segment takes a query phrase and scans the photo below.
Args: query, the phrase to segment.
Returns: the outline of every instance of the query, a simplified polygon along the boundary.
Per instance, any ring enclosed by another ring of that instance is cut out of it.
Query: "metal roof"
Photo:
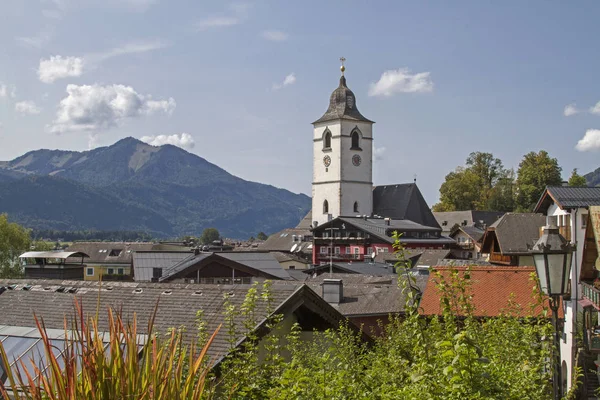
[[[314,122],[313,124],[334,120],[345,119],[368,122],[373,122],[364,117],[358,110],[356,103],[356,97],[352,91],[347,87],[346,78],[342,75],[340,78],[339,86],[333,91],[330,97],[330,103],[328,108],[324,115]]]
[[[595,205],[600,205],[600,187],[579,187],[559,186],[557,187],[547,187],[538,202],[534,210],[536,212],[546,212],[550,204],[555,203],[562,209],[577,208],[583,208]]]
[[[410,220],[422,225],[436,228],[440,228],[428,205],[415,182],[402,184],[376,186],[373,190],[373,214],[384,217],[400,220]]]
[[[32,252],[27,252],[20,255],[19,258],[47,258],[62,259],[66,259],[70,257],[84,257],[89,258],[89,255],[85,253],[77,251],[73,252],[63,251],[30,251]]]
[[[540,236],[540,228],[546,224],[546,218],[543,214],[529,213],[507,213],[487,229],[482,240],[482,253],[489,253],[491,249],[491,238],[495,236],[500,247],[501,254],[506,255],[515,255],[529,253],[528,245],[533,245]]]

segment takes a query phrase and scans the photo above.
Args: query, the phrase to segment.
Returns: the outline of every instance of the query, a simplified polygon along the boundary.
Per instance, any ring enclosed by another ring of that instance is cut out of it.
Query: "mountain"
[[[600,186],[600,167],[592,172],[589,173],[583,176],[586,179],[588,186]]]
[[[0,162],[0,212],[6,212],[13,219],[29,227],[39,229],[76,230],[88,229],[107,230],[142,230],[161,237],[187,235],[199,235],[205,227],[216,227],[226,237],[247,238],[261,231],[271,233],[296,224],[310,209],[310,197],[267,185],[243,180],[198,156],[171,145],[156,147],[132,138],[126,138],[110,146],[83,152],[52,150],[36,150],[10,161]]]

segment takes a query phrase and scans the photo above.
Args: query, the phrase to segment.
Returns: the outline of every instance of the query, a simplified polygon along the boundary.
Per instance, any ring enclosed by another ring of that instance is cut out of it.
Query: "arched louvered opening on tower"
[[[360,145],[360,135],[357,129],[356,129],[352,131],[351,136],[351,150],[361,150]]]
[[[332,135],[330,131],[328,130],[326,130],[323,137],[323,148],[324,150],[328,150],[331,149],[331,145]]]
[[[359,206],[358,202],[354,202],[353,211],[353,212],[358,213],[359,211]]]
[[[327,200],[324,200],[323,205],[323,214],[327,214],[329,213],[329,209],[328,202]]]

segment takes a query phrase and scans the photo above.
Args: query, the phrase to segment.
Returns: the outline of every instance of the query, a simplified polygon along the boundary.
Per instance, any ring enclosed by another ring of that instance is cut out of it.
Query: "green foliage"
[[[486,210],[501,211],[511,211],[513,207],[513,190],[514,172],[505,169],[500,159],[494,157],[491,153],[472,152],[467,159],[465,167],[460,167],[447,175],[444,182],[440,188],[440,203],[433,206],[434,211]]]
[[[587,183],[586,178],[578,174],[577,169],[578,168],[574,168],[570,177],[568,181],[568,185],[572,187],[583,187],[587,186]]]
[[[261,232],[258,233],[256,237],[259,240],[264,241],[268,239],[268,237],[265,233],[261,231]]]
[[[205,228],[200,237],[200,242],[203,244],[211,244],[212,242],[220,239],[220,235],[219,231],[215,228]]]
[[[546,151],[542,150],[537,153],[531,152],[525,155],[519,165],[517,175],[515,204],[517,211],[526,212],[531,212],[547,186],[552,186],[561,185],[562,181],[561,174],[562,168],[559,166],[556,158],[551,158]]]
[[[105,230],[101,231],[95,230],[70,230],[36,229],[32,229],[31,233],[33,237],[71,242],[76,241],[121,241],[130,242],[141,241],[146,242],[151,241],[155,238],[146,232],[132,231],[125,231]]]
[[[0,278],[14,278],[21,277],[23,273],[18,258],[21,254],[30,249],[31,242],[29,232],[24,228],[18,224],[9,222],[6,214],[0,214]]]
[[[79,304],[75,301],[75,315],[80,315],[80,320],[74,323],[72,333],[65,331],[66,342],[63,354],[58,355],[41,321],[36,318],[37,327],[41,335],[49,368],[42,371],[35,366],[33,375],[15,368],[9,369],[6,385],[0,380],[0,397],[31,400],[122,399],[148,400],[153,399],[201,399],[205,394],[205,385],[209,370],[206,360],[206,353],[217,332],[207,339],[206,345],[200,348],[182,345],[181,338],[174,329],[165,344],[156,336],[145,342],[141,350],[144,357],[138,357],[139,349],[136,320],[125,323],[119,316],[108,310],[108,348],[104,337],[99,333],[97,317],[86,320]],[[0,360],[5,365],[11,364],[3,347],[0,343]],[[152,320],[148,330],[152,332]],[[11,397],[7,391],[12,391]]]

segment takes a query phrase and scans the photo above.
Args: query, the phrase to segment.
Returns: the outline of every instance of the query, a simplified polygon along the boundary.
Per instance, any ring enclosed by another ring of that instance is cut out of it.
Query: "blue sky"
[[[7,160],[37,148],[82,150],[110,144],[129,135],[154,143],[175,143],[240,177],[310,194],[312,146],[310,123],[322,115],[339,77],[339,56],[346,57],[348,86],[356,93],[358,109],[368,118],[376,121],[374,136],[378,156],[374,168],[374,184],[411,182],[414,175],[429,204],[435,203],[445,175],[463,162],[471,151],[487,151],[502,159],[506,167],[517,167],[524,153],[544,149],[560,161],[565,179],[574,167],[584,174],[600,166],[600,105],[600,82],[596,78],[600,57],[598,50],[600,2],[518,1],[411,1],[251,1],[245,2],[153,0],[3,0],[0,4],[0,160]]]

